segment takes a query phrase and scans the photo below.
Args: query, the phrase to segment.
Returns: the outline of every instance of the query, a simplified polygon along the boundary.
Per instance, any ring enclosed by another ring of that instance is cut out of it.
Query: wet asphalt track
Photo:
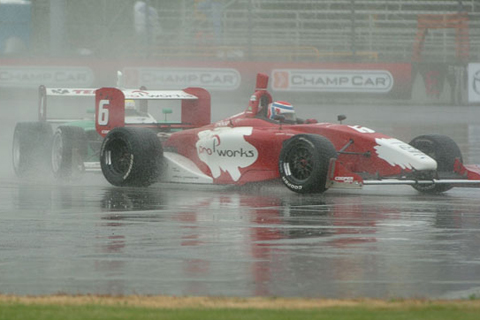
[[[454,298],[480,297],[480,189],[454,189],[441,196],[420,195],[408,186],[392,187],[371,187],[357,191],[329,191],[322,196],[300,196],[279,185],[258,186],[251,188],[200,187],[158,184],[148,188],[114,188],[107,184],[100,175],[88,174],[79,181],[58,183],[47,179],[33,181],[17,180],[11,171],[10,151],[14,120],[0,128],[2,134],[0,183],[0,293],[30,295],[61,293],[126,295],[131,294],[174,295],[330,297],[337,298],[362,297],[395,298],[405,297]],[[353,123],[361,123],[407,141],[419,134],[430,132],[446,133],[458,142],[464,154],[465,162],[480,163],[480,109],[470,108],[425,107],[418,118],[410,115],[419,107],[405,107],[392,119],[392,107],[367,111],[348,107],[347,114]],[[323,110],[326,120],[331,121],[338,110]]]

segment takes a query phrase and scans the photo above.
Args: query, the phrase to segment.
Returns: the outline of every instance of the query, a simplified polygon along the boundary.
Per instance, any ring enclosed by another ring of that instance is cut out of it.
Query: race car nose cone
[[[379,158],[383,159],[393,166],[397,165],[404,169],[413,169],[421,171],[426,170],[436,170],[437,166],[437,162],[435,160],[419,150],[397,139],[391,138],[378,138],[376,139],[377,146],[374,147]]]

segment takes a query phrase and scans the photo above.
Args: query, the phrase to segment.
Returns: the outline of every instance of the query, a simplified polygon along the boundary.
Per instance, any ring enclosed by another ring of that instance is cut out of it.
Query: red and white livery
[[[117,186],[146,186],[159,181],[166,182],[210,184],[233,184],[238,185],[280,179],[288,189],[299,193],[321,193],[330,188],[359,188],[366,185],[397,184],[407,184],[422,192],[433,193],[444,192],[455,186],[480,187],[480,167],[476,165],[464,165],[459,148],[452,139],[441,135],[426,135],[418,137],[407,143],[362,126],[328,123],[319,123],[313,119],[302,120],[281,114],[269,116],[269,108],[274,102],[271,95],[267,90],[268,75],[258,74],[256,90],[251,97],[247,108],[244,112],[210,124],[210,94],[202,88],[190,88],[180,91],[146,91],[135,93],[113,88],[102,88],[96,91],[96,128],[98,133],[105,137],[101,150],[100,159],[103,174],[110,183]],[[150,125],[131,125],[124,122],[125,98],[140,99],[182,99],[181,122]],[[292,110],[291,105],[283,103],[284,107]]]

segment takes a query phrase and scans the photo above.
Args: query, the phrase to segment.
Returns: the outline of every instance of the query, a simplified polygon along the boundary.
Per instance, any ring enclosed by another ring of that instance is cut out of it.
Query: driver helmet
[[[133,100],[127,99],[129,100],[125,100],[125,109],[131,110],[135,110],[136,108],[135,101]]]
[[[290,103],[283,101],[276,101],[274,102],[269,104],[268,107],[267,117],[273,120],[276,115],[281,115],[285,116],[285,120],[296,121],[296,117],[294,108],[293,107]]]

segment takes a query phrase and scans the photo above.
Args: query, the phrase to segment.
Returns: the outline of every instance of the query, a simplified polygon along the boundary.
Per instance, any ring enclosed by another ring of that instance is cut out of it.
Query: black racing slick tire
[[[148,186],[157,181],[160,174],[163,155],[163,149],[160,141],[155,132],[149,129],[130,127],[132,128],[123,127],[114,129],[108,133],[104,140],[101,148],[100,157],[101,169],[106,179],[114,186],[128,186],[141,187]]]
[[[330,160],[337,157],[337,153],[332,143],[326,138],[319,135],[301,134],[293,137],[284,142],[279,159],[279,171],[282,182],[291,190],[298,193],[324,193],[327,189],[326,184]]]
[[[52,145],[51,166],[54,177],[58,179],[67,179],[73,176],[77,173],[80,173],[84,171],[83,164],[86,158],[88,145],[86,135],[83,128],[71,126],[59,126],[55,131],[52,141]]]
[[[12,156],[14,172],[19,177],[29,177],[37,175],[44,175],[49,173],[50,153],[50,146],[52,134],[52,128],[50,124],[46,122],[21,122],[16,125],[14,132],[12,148]]]
[[[463,162],[462,154],[458,146],[450,137],[437,134],[433,134],[429,135],[422,135],[415,138],[410,142],[410,145],[421,151],[437,161],[437,173],[452,173],[454,170],[454,165],[457,158],[462,162]],[[433,194],[445,192],[453,188],[453,186],[446,184],[419,184],[413,186],[418,192]]]

